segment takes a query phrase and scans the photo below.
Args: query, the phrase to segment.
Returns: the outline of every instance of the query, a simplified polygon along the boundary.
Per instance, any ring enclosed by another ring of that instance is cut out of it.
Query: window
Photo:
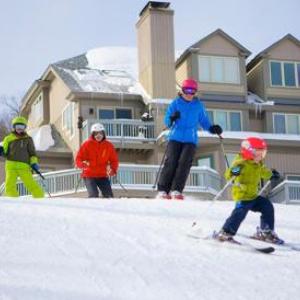
[[[99,109],[98,112],[98,118],[101,119],[114,119],[114,110],[108,109]]]
[[[271,81],[272,85],[282,85],[281,65],[281,64],[277,62],[271,62]]]
[[[214,110],[208,110],[208,115],[211,122],[215,124],[219,124],[225,131],[240,131],[242,130],[241,119],[241,112],[237,111]]]
[[[124,109],[117,108],[115,109],[98,109],[98,118],[101,119],[132,119],[132,110],[130,109]]]
[[[33,103],[31,113],[31,115],[33,122],[36,122],[42,119],[43,117],[43,97],[41,93]]]
[[[116,109],[116,119],[132,119],[132,113],[131,109]]]
[[[67,130],[70,134],[72,137],[74,133],[74,124],[73,126],[74,120],[74,110],[75,104],[73,103],[69,103],[65,109],[64,109],[62,117],[63,124],[63,128]]]
[[[300,63],[292,62],[291,62],[270,61],[270,68],[271,84],[272,86],[293,87],[300,87]]]
[[[213,157],[211,156],[205,156],[207,157],[202,157],[198,158],[197,163],[198,166],[203,166],[211,168],[215,168],[214,167]]]
[[[299,135],[300,133],[300,115],[292,114],[273,114],[273,127],[274,133],[283,134],[295,134]]]
[[[238,58],[232,57],[228,57],[206,56],[198,56],[199,76],[199,81],[202,82],[230,83],[236,84],[240,84],[240,79],[239,62]]]

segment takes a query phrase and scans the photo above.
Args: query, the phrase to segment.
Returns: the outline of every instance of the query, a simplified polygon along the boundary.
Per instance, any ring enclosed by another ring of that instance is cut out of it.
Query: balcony
[[[154,121],[146,122],[135,119],[104,119],[100,120],[96,119],[89,119],[83,122],[82,136],[83,141],[87,139],[90,134],[91,126],[96,123],[100,123],[104,125],[106,131],[106,135],[109,140],[113,142],[116,147],[120,146],[123,148],[148,148],[152,149],[156,140],[156,130]]]
[[[120,164],[117,176],[111,178],[114,193],[116,193],[123,197],[131,197],[154,198],[157,192],[154,185],[159,169],[159,165]],[[42,180],[39,176],[34,175],[35,180],[43,187],[46,193],[46,196],[55,196],[76,195],[77,192],[86,192],[84,181],[80,178],[81,170],[77,169],[67,169],[69,170],[52,171],[54,172],[43,173],[45,180]],[[212,199],[220,189],[222,180],[218,173],[211,169],[204,167],[192,167],[183,192],[194,195],[195,199]],[[18,181],[17,186],[20,196],[25,196],[29,194],[23,183]],[[4,183],[0,187],[0,196],[4,191]]]

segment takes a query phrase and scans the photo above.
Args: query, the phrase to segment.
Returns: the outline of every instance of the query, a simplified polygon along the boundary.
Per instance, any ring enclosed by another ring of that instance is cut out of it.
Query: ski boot
[[[167,192],[163,191],[159,191],[156,197],[156,199],[166,200],[170,200],[172,199],[171,197]]]
[[[280,245],[284,244],[284,240],[280,239],[276,233],[272,230],[263,230],[259,227],[257,227],[256,234],[254,234],[253,238],[259,240],[264,241],[266,242],[275,244]]]
[[[177,191],[172,191],[171,194],[172,199],[177,200],[184,200],[184,196],[181,192]]]
[[[241,244],[233,238],[233,235],[227,232],[226,233],[223,229],[218,232],[215,231],[213,234],[213,238],[221,242],[228,242],[236,244]]]

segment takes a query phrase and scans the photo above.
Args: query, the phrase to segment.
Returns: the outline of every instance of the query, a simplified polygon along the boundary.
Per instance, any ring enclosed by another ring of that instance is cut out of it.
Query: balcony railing
[[[132,119],[105,119],[101,120],[93,119],[89,119],[83,122],[83,140],[86,140],[90,134],[91,126],[96,123],[99,122],[104,125],[107,137],[111,140],[118,140],[124,142],[124,141],[133,142],[155,142],[156,139],[155,124],[153,121],[148,122],[144,122],[140,120]]]
[[[153,191],[153,185],[155,181],[159,167],[158,165],[145,165],[125,164],[121,164],[119,168],[117,178],[113,177],[112,180],[112,185],[113,189],[122,189],[122,187],[132,191]],[[76,191],[86,191],[84,181],[80,179],[81,170],[75,169],[71,169],[45,173],[43,173],[45,180],[41,180],[38,176],[34,176],[37,181],[44,187],[46,194],[48,192],[53,196],[65,195],[74,193]],[[217,172],[211,169],[200,167],[192,167],[186,184],[185,191],[187,192],[211,194],[213,196],[218,192],[221,186],[221,179]],[[21,196],[28,195],[28,192],[21,181],[17,183],[17,188]],[[3,191],[3,184],[0,189]]]
[[[286,203],[284,204],[296,203],[300,204],[300,181],[292,181],[284,180],[272,190],[270,196],[270,200],[275,203]]]

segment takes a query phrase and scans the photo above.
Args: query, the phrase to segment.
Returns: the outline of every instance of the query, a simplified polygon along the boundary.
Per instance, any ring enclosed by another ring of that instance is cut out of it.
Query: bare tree
[[[11,127],[11,119],[16,116],[20,115],[21,105],[21,96],[12,96],[2,95],[0,98],[1,109],[0,110],[0,140],[2,140],[3,136],[7,134],[10,131]]]

